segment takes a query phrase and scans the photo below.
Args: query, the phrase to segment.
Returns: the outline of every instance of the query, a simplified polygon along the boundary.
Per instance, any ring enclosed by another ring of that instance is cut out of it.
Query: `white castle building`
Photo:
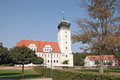
[[[61,20],[61,21],[58,25],[58,42],[43,41],[27,40],[22,40],[16,43],[18,44],[15,45],[19,46],[23,46],[23,45],[35,51],[37,56],[40,57],[42,57],[44,60],[44,66],[51,67],[52,64],[52,67],[58,67],[56,66],[60,67],[58,66],[62,67],[61,66],[73,67],[73,56],[71,48],[71,34],[70,25],[71,25],[69,21],[65,20],[63,16],[63,20]],[[63,62],[68,62],[66,63]]]

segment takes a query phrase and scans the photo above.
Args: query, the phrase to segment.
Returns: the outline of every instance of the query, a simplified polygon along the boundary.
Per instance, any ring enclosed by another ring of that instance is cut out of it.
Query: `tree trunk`
[[[100,62],[99,73],[103,73],[102,74],[104,73],[103,61],[103,57],[102,53],[103,55],[103,50],[101,50],[100,53]]]
[[[24,77],[24,64],[22,64],[22,80]]]

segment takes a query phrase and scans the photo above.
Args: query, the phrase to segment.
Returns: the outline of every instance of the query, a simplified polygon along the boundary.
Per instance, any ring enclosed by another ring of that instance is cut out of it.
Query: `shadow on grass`
[[[3,78],[16,79],[20,79],[21,77],[21,73],[2,73],[1,75],[0,73],[0,78],[2,78],[3,80]]]
[[[27,79],[34,78],[38,78],[42,77],[42,75],[32,74],[27,74],[29,75],[24,75],[24,78]]]
[[[77,71],[84,72],[99,72],[99,70],[97,69],[81,69]]]
[[[7,76],[16,75],[20,75],[22,73],[3,73],[1,74],[0,75],[1,76]]]
[[[120,73],[120,68],[112,68],[108,69],[105,69],[104,72],[109,73],[107,72],[119,73]]]
[[[17,79],[17,80],[21,79],[21,73],[2,73],[4,74],[0,74],[0,80],[3,79],[1,80],[6,79]],[[42,75],[36,74],[25,74],[24,77],[25,79],[29,78],[28,79],[32,78],[30,79],[34,78],[38,78],[42,77]]]
[[[113,72],[114,73],[120,73],[120,68],[115,69],[117,68],[107,68],[109,69],[104,69],[104,72],[107,73]],[[99,70],[100,69],[80,69],[75,71],[84,72],[97,72],[98,74]]]

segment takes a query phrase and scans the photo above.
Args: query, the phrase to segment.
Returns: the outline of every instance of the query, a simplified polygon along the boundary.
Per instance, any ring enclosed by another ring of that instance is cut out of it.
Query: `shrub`
[[[81,72],[70,70],[53,70],[53,80],[120,80],[120,76],[118,75],[114,75],[114,76],[110,74],[104,74],[94,73],[90,72],[92,73],[88,72]],[[43,76],[46,77],[50,77],[51,76],[50,72],[52,72],[50,70],[52,69],[45,68],[35,67],[34,70],[39,73],[41,74],[41,72]]]
[[[34,71],[38,73],[42,76],[47,78],[51,77],[51,69],[49,68],[44,68],[38,67],[34,67]]]
[[[116,75],[112,76],[114,75],[106,74],[92,73],[81,72],[73,71],[57,70],[55,70],[53,74],[54,76],[53,75],[53,80],[120,80],[120,76]]]

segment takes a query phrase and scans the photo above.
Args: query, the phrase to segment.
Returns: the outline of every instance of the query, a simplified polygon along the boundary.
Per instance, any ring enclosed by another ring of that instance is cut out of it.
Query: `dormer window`
[[[35,44],[31,44],[27,47],[34,51],[37,51],[37,48]]]
[[[51,46],[47,44],[46,46],[45,44],[45,47],[43,49],[44,52],[51,52],[52,50]]]

